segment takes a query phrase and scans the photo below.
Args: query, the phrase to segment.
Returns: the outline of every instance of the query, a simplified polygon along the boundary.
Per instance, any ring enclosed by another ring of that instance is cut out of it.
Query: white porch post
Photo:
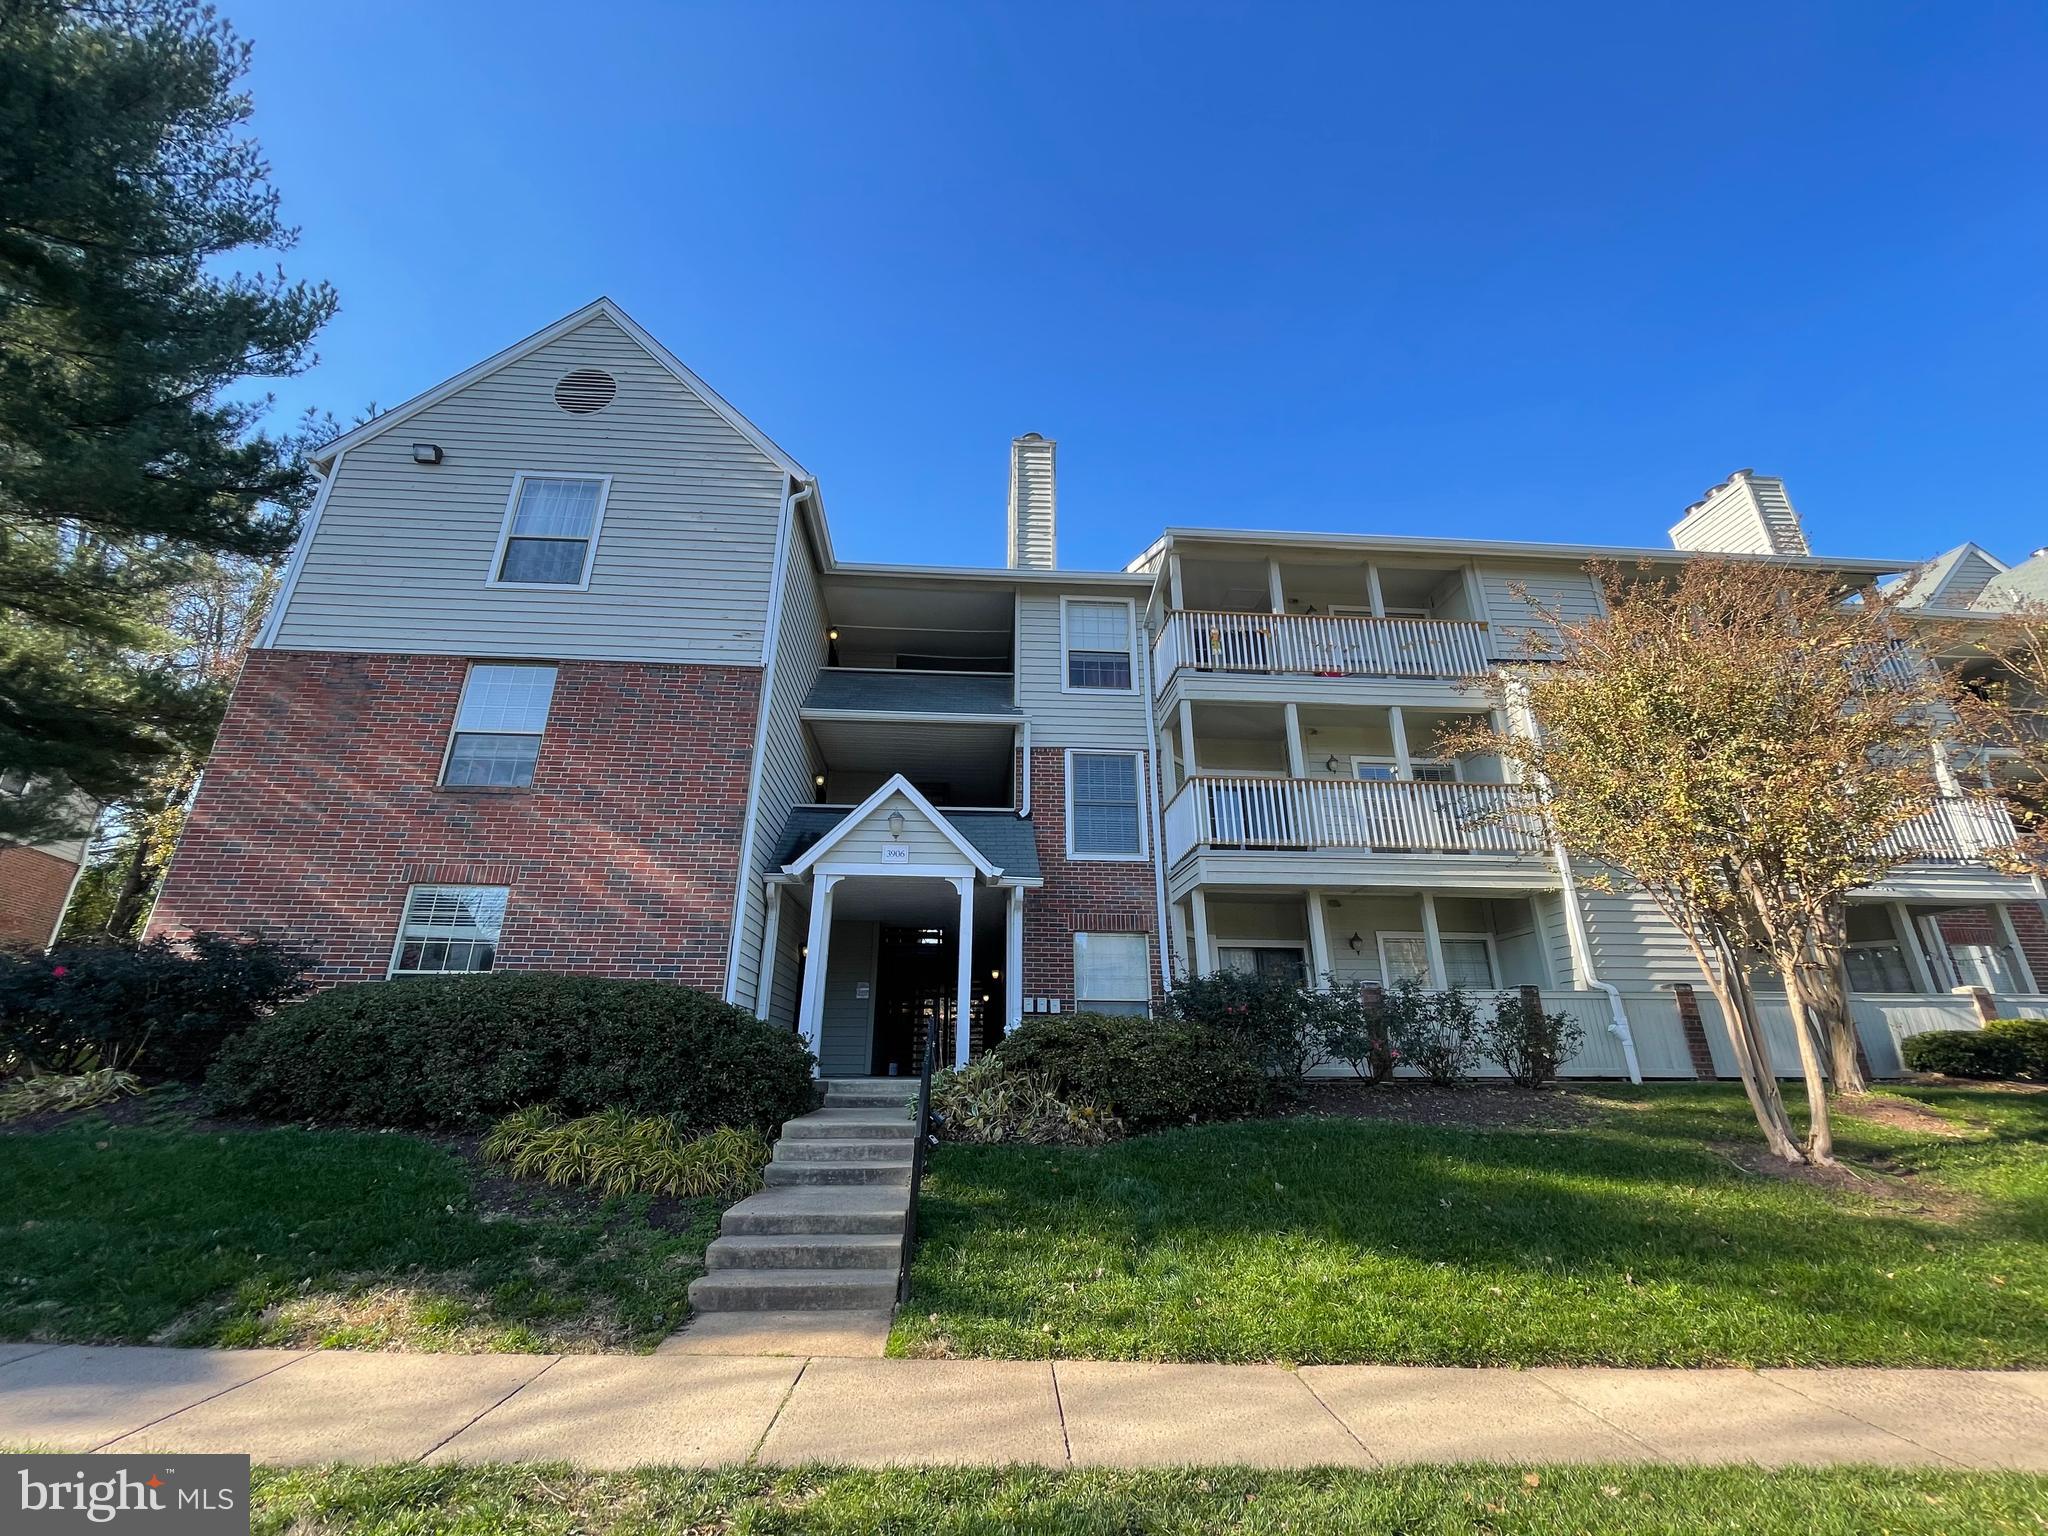
[[[1179,902],[1172,902],[1169,907],[1172,949],[1179,962],[1177,974],[1191,978],[1195,973],[1193,962],[1188,915],[1185,906]]]
[[[1191,702],[1184,698],[1179,701],[1177,709],[1178,730],[1180,741],[1180,763],[1181,781],[1184,785],[1197,771]]]
[[[972,1008],[974,996],[973,953],[975,878],[968,876],[953,879],[960,896],[958,939],[956,947],[958,952],[954,1065],[959,1068],[968,1064],[972,1038]]]
[[[1324,896],[1320,889],[1305,892],[1312,967],[1311,990],[1324,990],[1329,985],[1333,970],[1327,926]]]
[[[1004,995],[1005,1032],[1018,1026],[1023,1016],[1024,898],[1023,887],[1014,886],[1010,888],[1006,920]]]
[[[815,1056],[820,1055],[822,1039],[822,1005],[828,958],[833,890],[841,876],[819,874],[813,878],[802,997],[799,1012],[799,1034]]]
[[[1210,954],[1210,937],[1204,892],[1198,888],[1190,892],[1189,902],[1192,921],[1194,950],[1190,970],[1191,976],[1199,977],[1210,973],[1213,965]]]
[[[1412,766],[1405,726],[1404,712],[1401,706],[1391,704],[1387,710],[1390,734],[1396,766],[1396,774],[1399,779],[1406,780],[1412,778]]]
[[[1283,705],[1283,716],[1290,777],[1300,779],[1306,777],[1305,758],[1298,706],[1290,700]]]
[[[1184,608],[1183,584],[1180,554],[1176,551],[1168,555],[1168,583],[1170,604],[1176,611]]]
[[[772,1003],[783,901],[783,885],[779,882],[766,882],[764,927],[759,959],[753,1011],[758,1018],[766,1019]]]
[[[2001,931],[2013,957],[2015,973],[2025,993],[2034,994],[2038,992],[2035,975],[2011,917],[2010,904],[2001,902],[1993,905]]]
[[[1938,991],[1906,905],[1903,901],[1892,901],[1885,904],[1893,929],[1895,938],[1901,949],[1917,990],[1926,995],[1933,995]]]
[[[1284,592],[1279,562],[1270,556],[1267,561],[1270,606],[1273,615],[1285,614]]]
[[[1366,569],[1366,580],[1368,600],[1372,614],[1376,617],[1385,617],[1385,607],[1382,588],[1376,563],[1368,562]]]
[[[1433,892],[1425,891],[1421,893],[1421,909],[1426,949],[1432,989],[1445,990],[1449,984],[1442,946],[1441,936]]]
[[[1943,990],[1952,991],[1959,989],[1963,984],[1947,941],[1940,928],[1938,915],[1925,914],[1917,922],[1923,938],[1924,949],[1933,967],[1938,984]]]

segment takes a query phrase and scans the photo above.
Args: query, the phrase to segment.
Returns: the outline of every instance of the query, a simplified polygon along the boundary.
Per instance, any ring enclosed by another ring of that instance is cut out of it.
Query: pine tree
[[[164,660],[163,606],[206,556],[274,561],[288,545],[307,481],[296,438],[262,430],[272,401],[233,393],[247,381],[292,376],[312,363],[311,343],[337,303],[329,286],[221,271],[223,257],[293,245],[259,148],[246,134],[248,46],[206,8],[179,0],[0,0],[0,770],[30,775],[32,792],[0,800],[0,837],[37,837],[76,823],[83,799],[105,802],[140,796],[167,766],[209,740],[219,714],[219,688]]]

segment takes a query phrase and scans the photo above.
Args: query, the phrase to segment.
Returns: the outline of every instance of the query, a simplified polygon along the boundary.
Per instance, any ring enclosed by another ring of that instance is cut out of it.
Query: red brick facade
[[[0,845],[0,945],[41,947],[49,941],[76,876],[77,866],[42,850],[22,845]]]
[[[465,658],[261,650],[250,654],[152,921],[153,930],[258,928],[314,950],[326,982],[384,977],[410,883],[505,884],[511,891],[496,966],[670,979],[719,993],[724,985],[761,676],[752,668],[562,661],[531,789],[443,788],[439,776],[467,668]]]
[[[1024,997],[1059,997],[1063,1011],[1074,1007],[1074,933],[1142,933],[1148,937],[1148,964],[1154,990],[1158,990],[1159,944],[1155,880],[1150,861],[1069,860],[1066,853],[1065,751],[1059,748],[1035,748],[1031,753],[1031,818],[1045,884],[1024,896]],[[1141,766],[1141,782],[1149,782],[1149,772]],[[1148,820],[1146,835],[1148,850],[1152,833]]]
[[[2015,931],[2038,985],[2048,989],[2048,921],[2039,902],[2013,903],[2010,911]],[[2003,930],[1989,909],[1971,909],[1943,914],[1938,920],[1942,935],[1952,945],[1986,945],[2001,949],[2006,943]]]

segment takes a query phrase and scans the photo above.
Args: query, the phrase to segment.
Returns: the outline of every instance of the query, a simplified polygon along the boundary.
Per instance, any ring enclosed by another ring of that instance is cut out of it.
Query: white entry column
[[[833,891],[842,876],[821,874],[813,878],[802,994],[799,1012],[799,1034],[816,1058],[821,1053],[823,1000],[828,959]]]
[[[969,1063],[972,1039],[972,1006],[974,995],[973,957],[975,877],[968,876],[952,879],[960,896],[957,947],[958,953],[954,1066],[963,1067]]]
[[[1023,1015],[1024,897],[1023,887],[1011,886],[1008,895],[1004,971],[1004,1028],[1006,1033],[1021,1023]]]

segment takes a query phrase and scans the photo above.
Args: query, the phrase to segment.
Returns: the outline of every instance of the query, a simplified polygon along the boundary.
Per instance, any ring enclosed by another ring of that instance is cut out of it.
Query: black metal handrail
[[[897,1301],[900,1306],[908,1299],[911,1265],[917,1243],[919,1198],[929,1135],[931,1083],[934,1065],[934,1026],[928,1025],[925,1031],[908,1201],[897,1290]]]

